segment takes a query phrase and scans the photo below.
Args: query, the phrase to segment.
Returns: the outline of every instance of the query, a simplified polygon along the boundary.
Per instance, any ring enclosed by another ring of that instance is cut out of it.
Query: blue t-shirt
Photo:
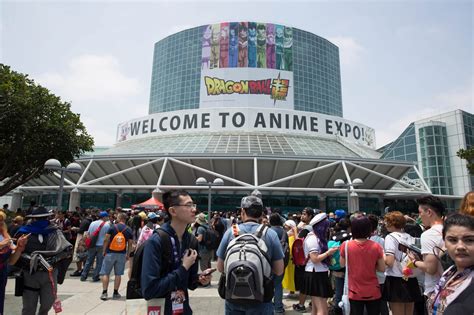
[[[102,227],[99,233],[95,247],[99,246],[102,248],[105,236],[110,226],[110,222],[106,220],[106,222]],[[102,220],[96,220],[90,224],[88,231],[88,234],[91,236],[100,226],[104,221]]]
[[[126,240],[127,243],[129,239],[130,241],[133,237],[131,229],[124,224],[123,223],[119,223],[114,225],[113,225],[108,229],[107,234],[110,234],[110,240],[109,245],[107,249],[107,253],[121,253],[125,254],[126,252],[126,245],[124,250],[120,251],[115,251],[110,249],[110,245],[115,235],[118,233],[117,230],[122,232]]]
[[[277,234],[273,229],[267,228],[266,234],[262,237],[268,249],[267,253],[271,261],[276,261],[284,258],[284,255],[280,241]],[[230,228],[225,233],[218,249],[216,255],[223,260],[225,260],[225,255],[227,247],[230,242],[234,237],[232,228]],[[238,224],[240,235],[247,233],[255,233],[260,226],[260,224],[253,222],[246,222],[248,223]]]

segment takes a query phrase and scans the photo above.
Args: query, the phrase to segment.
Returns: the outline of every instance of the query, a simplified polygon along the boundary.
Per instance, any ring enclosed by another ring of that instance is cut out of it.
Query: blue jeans
[[[274,284],[274,310],[275,312],[279,312],[284,311],[284,306],[282,302],[283,296],[282,279],[283,281],[284,274],[280,276],[274,276],[274,280],[273,278]]]
[[[272,303],[264,303],[256,305],[248,305],[236,304],[225,301],[225,314],[228,315],[273,315],[273,307]]]
[[[96,265],[94,270],[93,279],[94,280],[100,279],[99,278],[99,273],[101,269],[103,260],[103,250],[102,246],[96,246],[89,249],[88,250],[88,255],[86,263],[81,274],[81,279],[87,279],[89,272],[90,269],[93,263],[95,258],[97,257]]]
[[[343,292],[344,288],[344,278],[334,277],[335,283],[335,290],[334,301],[334,305],[338,307],[339,303],[342,299]]]

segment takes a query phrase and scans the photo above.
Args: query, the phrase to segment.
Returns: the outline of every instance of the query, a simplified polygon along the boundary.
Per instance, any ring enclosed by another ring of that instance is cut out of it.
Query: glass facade
[[[453,194],[452,182],[450,165],[448,144],[446,127],[441,123],[419,128],[419,139],[420,143],[421,160],[423,167],[423,177],[431,189],[434,194],[451,195]]]
[[[396,140],[391,143],[385,147],[380,149],[383,153],[381,157],[382,159],[395,160],[402,160],[406,161],[417,162],[417,154],[416,137],[414,123],[411,123]],[[418,177],[414,171],[410,171],[407,175],[409,178],[414,179]]]
[[[201,25],[169,36],[155,44],[152,73],[149,113],[163,112],[187,109],[199,109],[200,80],[202,49],[202,35],[203,29]],[[292,62],[294,81],[294,110],[315,112],[343,117],[342,103],[340,69],[338,47],[323,38],[308,32],[293,28],[293,47]]]
[[[465,136],[466,148],[471,148],[474,144],[474,115],[463,111],[462,114],[464,129]],[[474,187],[474,176],[470,176],[471,187]]]

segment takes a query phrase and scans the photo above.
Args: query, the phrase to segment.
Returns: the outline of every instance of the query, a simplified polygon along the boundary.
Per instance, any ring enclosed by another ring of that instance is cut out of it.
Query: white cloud
[[[67,68],[62,71],[54,73],[50,72],[32,76],[38,84],[46,87],[66,101],[71,102],[73,111],[81,114],[81,119],[90,134],[94,137],[96,145],[111,145],[115,142],[116,128],[118,123],[131,118],[146,115],[148,93],[142,86],[138,79],[126,75],[121,68],[119,60],[113,56],[107,55],[97,55],[87,54],[75,57],[68,63]]]
[[[356,39],[350,37],[340,36],[330,37],[327,39],[336,45],[339,47],[339,53],[342,66],[351,66],[357,64],[365,51],[364,47],[358,43]]]
[[[435,95],[423,102],[418,104],[405,105],[399,107],[412,108],[408,116],[403,110],[399,112],[405,116],[396,118],[392,117],[388,117],[378,120],[382,125],[378,126],[374,126],[376,130],[377,142],[377,147],[380,147],[396,139],[411,122],[427,118],[458,109],[464,110],[471,113],[474,113],[472,78],[466,85],[460,86]],[[383,122],[392,121],[388,123]]]
[[[95,101],[118,100],[140,93],[140,85],[137,79],[128,77],[121,72],[118,60],[114,56],[82,55],[71,60],[68,65],[68,69],[63,73],[45,73],[37,77],[37,81],[44,84],[52,89],[57,89],[64,98],[68,98],[77,102],[82,101]]]

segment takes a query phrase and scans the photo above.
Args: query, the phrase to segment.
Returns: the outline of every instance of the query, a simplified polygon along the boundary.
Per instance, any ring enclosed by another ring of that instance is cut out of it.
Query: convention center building
[[[380,213],[388,206],[405,206],[419,196],[430,193],[439,195],[454,207],[453,200],[459,200],[465,192],[472,189],[472,181],[467,174],[466,163],[455,156],[454,146],[466,147],[466,141],[450,145],[450,122],[439,120],[411,124],[400,138],[380,150],[376,150],[375,132],[371,127],[344,118],[341,91],[341,75],[338,47],[324,38],[303,30],[278,24],[251,22],[228,22],[190,28],[164,38],[155,44],[148,115],[118,123],[116,142],[111,148],[100,148],[77,159],[83,170],[81,174],[65,174],[63,204],[74,210],[75,206],[109,208],[126,207],[171,189],[184,189],[190,191],[200,210],[206,210],[211,193],[212,210],[234,210],[240,203],[240,198],[256,190],[262,194],[265,206],[285,211],[300,210],[306,206],[327,210],[346,209]],[[31,199],[54,208],[61,174],[53,173],[33,179],[13,192],[13,203],[27,205]],[[469,118],[472,137],[472,114],[456,112],[456,117]],[[464,177],[458,180],[449,181],[449,174]],[[436,143],[435,152],[430,151],[430,138]],[[448,172],[448,167],[456,167],[460,170]],[[426,158],[428,166],[420,165]]]

